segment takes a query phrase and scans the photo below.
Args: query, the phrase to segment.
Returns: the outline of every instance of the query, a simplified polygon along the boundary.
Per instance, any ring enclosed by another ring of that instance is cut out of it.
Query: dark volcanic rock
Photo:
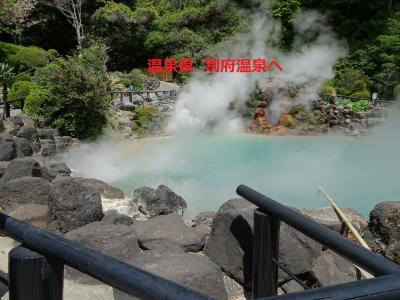
[[[72,137],[68,136],[55,136],[54,138],[56,146],[57,153],[61,153],[71,148],[71,147],[73,143],[74,142]]]
[[[45,229],[47,225],[48,213],[48,209],[47,205],[31,204],[23,204],[16,207],[6,210],[6,214],[10,216],[15,218],[33,225],[42,229]]]
[[[106,224],[123,225],[129,226],[132,225],[133,221],[134,220],[130,217],[126,215],[120,214],[116,212],[107,212],[101,220],[102,224]]]
[[[0,204],[3,208],[12,207],[19,204],[36,204],[47,205],[48,203],[50,191],[52,184],[46,180],[38,177],[22,177],[0,184]]]
[[[243,199],[232,199],[223,204],[214,218],[210,237],[207,242],[204,249],[205,253],[215,262],[230,276],[243,285],[250,286],[252,273],[253,229],[253,215],[256,207],[249,202]]]
[[[198,252],[201,248],[201,239],[197,232],[185,224],[182,218],[175,214],[158,216],[152,219],[144,221],[138,221],[132,225],[138,236],[139,242],[143,244],[149,241],[156,240],[167,240],[180,246],[187,252]]]
[[[211,232],[212,223],[215,216],[215,212],[201,212],[193,219],[192,223],[192,227],[198,232],[202,239],[203,244],[204,246],[209,237]]]
[[[0,161],[9,161],[17,157],[18,153],[17,152],[17,145],[13,138],[7,135],[0,135]]]
[[[393,260],[397,263],[400,263],[400,201],[393,201],[380,203],[371,211],[368,228],[364,233],[364,238],[374,251],[383,253],[387,257]]]
[[[11,161],[1,179],[2,182],[4,182],[23,177],[42,177],[41,167],[39,163],[33,159],[29,158],[19,158]]]
[[[56,129],[46,128],[39,128],[41,129],[37,129],[38,137],[41,139],[47,139],[54,140],[54,136],[58,136],[59,135],[57,130]]]
[[[340,256],[329,250],[322,252],[321,257],[318,257],[313,267],[312,266],[311,274],[317,279],[319,286],[323,287],[338,284],[349,282],[356,281],[357,279],[356,271],[354,265],[346,260]]]
[[[82,183],[97,190],[101,195],[103,197],[107,199],[124,199],[125,196],[123,192],[118,188],[112,186],[100,180],[96,179],[84,178],[86,179],[82,179]]]
[[[140,252],[137,237],[132,227],[121,224],[116,225],[111,223],[100,221],[102,222],[94,222],[78,228],[67,233],[64,237],[85,246],[116,258],[122,261],[126,262]],[[95,284],[100,282],[86,275],[66,266],[66,277],[69,279],[75,280],[81,283],[90,284]]]
[[[184,199],[176,194],[165,185],[160,185],[157,189],[153,189],[148,187],[141,187],[137,189],[133,192],[133,200],[137,205],[140,211],[146,215],[150,217],[175,213],[179,215],[183,215],[183,213],[186,209],[187,205]]]
[[[215,216],[210,237],[206,244],[204,252],[213,260],[231,277],[248,288],[251,286],[252,257],[253,251],[252,247],[253,241],[253,217],[255,206],[243,199],[233,199],[223,204]],[[289,226],[282,224],[280,230],[280,260],[292,271],[296,274],[300,274],[310,270],[315,260],[321,254],[322,246],[307,237]],[[289,279],[284,273],[280,273],[279,276],[280,281]]]
[[[149,272],[173,281],[201,293],[218,300],[224,300],[228,299],[223,280],[223,275],[219,267],[206,257],[197,256],[192,254],[177,255],[155,256],[152,255],[146,251],[140,255],[135,257],[130,263],[139,267]],[[137,298],[127,295],[115,289],[114,290],[114,300],[132,300]]]
[[[141,247],[146,250],[151,250],[152,255],[156,256],[169,255],[181,255],[185,254],[185,252],[182,247],[168,240],[163,239],[165,240],[152,240],[145,242],[141,244]]]
[[[52,177],[55,178],[58,176],[70,176],[71,172],[71,170],[65,163],[61,162],[55,162],[57,163],[52,163],[47,166],[47,169]]]
[[[45,157],[49,157],[53,156],[57,153],[56,146],[54,140],[48,139],[42,139],[40,140],[41,148],[41,155]]]
[[[17,133],[16,136],[20,138],[24,138],[31,142],[37,139],[38,137],[37,129],[34,127],[28,126],[24,126],[20,128]]]
[[[10,163],[10,161],[0,161],[0,176],[1,178],[4,174],[7,168]]]
[[[28,140],[24,138],[14,138],[15,141],[17,146],[17,152],[19,157],[27,157],[32,155],[33,153],[32,147],[31,146]]]
[[[54,232],[65,233],[92,222],[99,221],[103,216],[101,200],[101,196],[95,189],[84,184],[82,178],[64,177],[59,177],[53,181],[53,185],[50,192],[49,203],[49,211],[48,230]]]

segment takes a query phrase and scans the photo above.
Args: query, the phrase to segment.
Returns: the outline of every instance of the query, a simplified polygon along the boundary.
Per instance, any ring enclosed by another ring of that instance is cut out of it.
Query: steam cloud
[[[287,54],[274,47],[279,40],[281,27],[279,22],[261,14],[253,14],[251,18],[253,20],[251,33],[247,34],[241,33],[215,47],[220,50],[216,56],[211,50],[210,57],[230,58],[265,58],[268,62],[275,58],[285,69],[284,73],[276,71],[272,72],[273,79],[269,73],[218,73],[206,74],[202,70],[194,75],[179,96],[176,105],[176,109],[169,121],[168,128],[169,132],[175,135],[184,132],[202,131],[210,122],[216,132],[237,132],[243,129],[242,120],[238,114],[229,109],[231,103],[235,103],[239,107],[249,100],[249,96],[257,84],[261,87],[275,86],[284,81],[289,82],[300,91],[293,102],[307,104],[315,99],[324,81],[334,77],[334,66],[338,58],[346,54],[346,49],[343,43],[336,38],[323,16],[313,11],[308,11],[297,14],[294,21],[294,26],[297,36],[294,49]],[[270,108],[270,117],[272,122],[276,123],[284,108],[282,101],[284,95],[276,88]]]

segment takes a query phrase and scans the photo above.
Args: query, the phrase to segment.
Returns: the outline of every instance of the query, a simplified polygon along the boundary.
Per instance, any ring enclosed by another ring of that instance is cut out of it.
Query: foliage
[[[143,81],[145,77],[145,76],[141,70],[135,69],[128,73],[116,72],[114,73],[118,79],[118,83],[122,84],[126,87],[132,86],[134,91],[142,91],[143,89]]]
[[[293,116],[294,116],[300,112],[306,112],[307,110],[304,104],[294,104],[296,105],[292,105],[289,110],[289,114]]]
[[[133,124],[132,130],[142,135],[146,133],[146,131],[151,128],[150,127],[151,123],[157,118],[163,119],[163,114],[155,108],[152,106],[145,106],[143,107],[137,107],[132,114],[132,118]]]
[[[34,94],[27,97],[27,101],[25,105],[26,112],[33,117],[43,120],[50,126],[59,129],[61,133],[81,138],[95,138],[101,134],[106,125],[109,106],[109,100],[107,96],[106,83],[106,56],[105,47],[98,45],[94,45],[87,49],[83,49],[80,54],[66,58],[59,58],[37,72],[37,80],[41,87],[40,89],[36,89]]]
[[[9,99],[12,100],[21,98],[25,98],[29,95],[32,90],[37,88],[38,87],[37,83],[29,81],[16,81],[12,86],[9,92]]]
[[[363,91],[356,92],[351,95],[353,97],[361,98],[365,98],[370,99],[371,97],[371,93],[368,91],[365,90]]]
[[[364,111],[370,107],[370,102],[371,101],[367,100],[351,101],[347,99],[339,99],[339,101],[338,101],[340,106],[345,107],[349,105],[351,105],[353,113],[354,112],[359,112]]]

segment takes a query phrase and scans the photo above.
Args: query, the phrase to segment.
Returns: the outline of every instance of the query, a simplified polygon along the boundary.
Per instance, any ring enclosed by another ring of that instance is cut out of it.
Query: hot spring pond
[[[103,141],[70,156],[67,162],[74,168],[82,170],[86,176],[101,179],[122,189],[129,197],[135,188],[144,185],[154,187],[164,183],[188,202],[188,210],[185,216],[192,216],[200,211],[217,210],[223,202],[236,196],[235,189],[240,184],[246,184],[274,199],[288,205],[300,208],[329,206],[327,200],[317,192],[317,187],[322,186],[336,199],[340,206],[355,208],[366,216],[375,204],[383,201],[400,200],[400,140],[381,130],[374,135],[361,139],[338,137],[269,137],[250,135],[218,136],[193,136],[189,138],[166,138],[146,139],[131,145]]]

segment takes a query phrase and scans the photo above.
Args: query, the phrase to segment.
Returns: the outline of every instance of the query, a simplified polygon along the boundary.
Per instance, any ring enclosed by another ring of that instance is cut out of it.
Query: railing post
[[[63,300],[63,273],[64,271],[63,264],[57,261],[49,259],[41,255],[22,246],[18,246],[10,251],[9,256],[9,300]]]
[[[129,102],[131,102],[132,104],[133,100],[133,93],[131,90],[129,93]]]
[[[279,260],[279,235],[280,221],[264,213],[258,209],[254,211],[254,228],[253,251],[252,289],[252,299],[256,299],[266,297],[277,295],[278,281],[278,266],[273,261],[273,259]]]
[[[5,107],[4,107],[6,114],[5,112],[5,116],[9,118],[10,116],[10,104],[7,100],[5,103]]]

